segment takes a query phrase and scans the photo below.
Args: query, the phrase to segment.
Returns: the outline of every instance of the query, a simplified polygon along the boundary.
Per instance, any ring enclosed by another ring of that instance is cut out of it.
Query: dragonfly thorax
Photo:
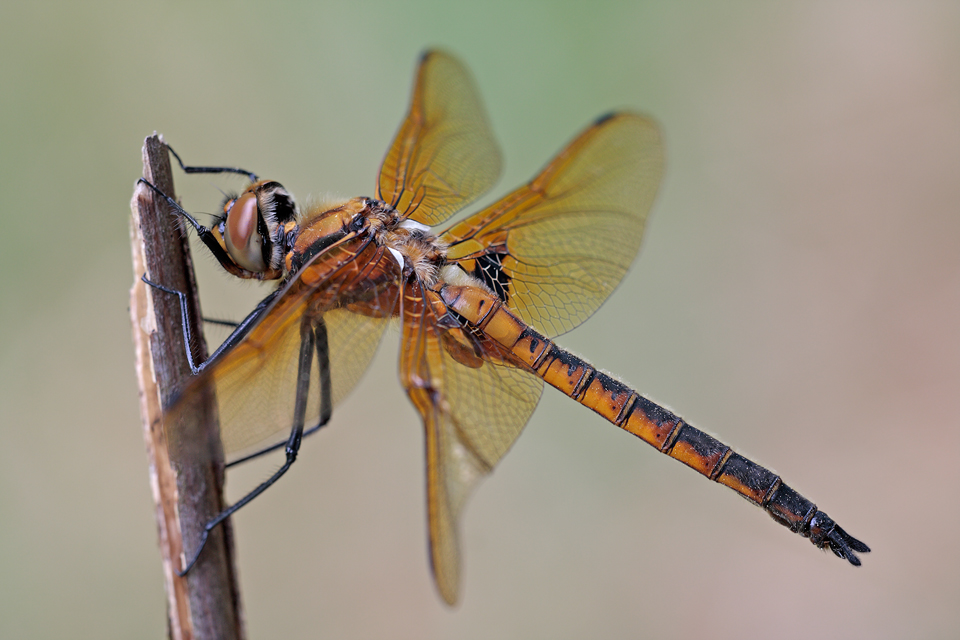
[[[429,288],[433,288],[439,281],[441,267],[446,263],[447,247],[431,230],[429,226],[407,219],[401,219],[398,213],[396,218],[390,225],[386,226],[375,237],[378,243],[387,248],[397,261],[403,273],[412,272]]]
[[[308,207],[297,226],[290,234],[293,239],[289,246],[286,262],[288,276],[297,271],[312,258],[337,243],[346,239],[366,236],[379,246],[384,247],[400,266],[402,272],[408,275],[412,273],[430,288],[437,284],[441,267],[446,263],[447,246],[432,232],[429,226],[407,219],[391,205],[377,199],[366,197],[357,197],[343,202],[316,204]]]

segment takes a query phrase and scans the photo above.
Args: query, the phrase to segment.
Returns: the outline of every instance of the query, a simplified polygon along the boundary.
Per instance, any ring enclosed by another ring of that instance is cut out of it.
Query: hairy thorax
[[[445,283],[486,287],[459,268],[447,263],[447,245],[426,225],[402,217],[393,207],[379,200],[366,197],[357,197],[345,201],[316,203],[308,206],[298,220],[296,226],[288,230],[287,236],[294,239],[290,249],[294,259],[286,261],[288,269],[293,272],[335,241],[352,233],[369,236],[377,245],[385,248],[393,257],[404,274],[413,273],[427,288],[434,289]]]

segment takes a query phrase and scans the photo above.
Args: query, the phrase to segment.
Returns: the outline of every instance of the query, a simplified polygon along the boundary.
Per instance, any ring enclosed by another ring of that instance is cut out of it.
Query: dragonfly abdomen
[[[870,548],[848,534],[814,504],[784,483],[778,475],[741,455],[710,435],[692,426],[667,409],[642,396],[638,392],[564,349],[526,324],[492,295],[478,288],[446,286],[441,293],[445,303],[503,347],[548,384],[669,456],[676,459],[710,479],[732,489],[745,498],[764,509],[772,518],[792,531],[808,538],[820,548],[829,548],[837,555],[859,567],[860,562],[854,552],[867,552]]]

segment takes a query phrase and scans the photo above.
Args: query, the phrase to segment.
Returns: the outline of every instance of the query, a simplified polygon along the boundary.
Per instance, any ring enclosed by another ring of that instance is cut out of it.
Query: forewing
[[[180,400],[167,410],[167,432],[177,424],[176,415],[180,408],[191,405],[185,399],[212,387],[217,395],[223,446],[228,455],[249,449],[269,438],[288,433],[292,425],[296,387],[301,323],[323,319],[327,328],[332,395],[334,405],[349,393],[369,364],[386,324],[396,308],[397,288],[377,287],[360,278],[366,272],[356,262],[367,255],[336,248],[320,256],[300,272],[243,340],[212,363],[185,388]],[[311,371],[305,426],[309,428],[318,423],[321,409],[319,362],[315,353]],[[391,269],[392,258],[373,251],[376,262],[371,266]],[[363,291],[368,288],[359,311],[356,305],[343,306],[343,302]],[[301,276],[311,274],[311,284],[307,285]]]
[[[423,418],[425,431],[428,515],[431,561],[438,589],[447,603],[454,604],[458,595],[460,564],[458,524],[462,507],[475,486],[490,471],[518,437],[534,409],[542,391],[542,380],[503,361],[494,344],[477,334],[473,352],[454,358],[449,348],[463,343],[463,332],[460,341],[453,340],[449,332],[461,330],[443,327],[442,304],[433,292],[414,291],[412,287],[404,295],[400,377],[409,397]]]
[[[489,189],[498,177],[500,170],[500,155],[477,91],[468,71],[457,59],[441,51],[429,51],[421,58],[409,111],[384,159],[379,176],[378,198],[390,204],[405,216],[428,225],[438,224]]]
[[[639,249],[645,222],[655,196],[663,171],[663,149],[656,123],[636,114],[624,113],[602,117],[570,143],[530,183],[446,231],[440,238],[450,244],[449,259],[458,261],[464,269],[486,281],[524,321],[551,337],[572,329],[591,315],[618,285]]]

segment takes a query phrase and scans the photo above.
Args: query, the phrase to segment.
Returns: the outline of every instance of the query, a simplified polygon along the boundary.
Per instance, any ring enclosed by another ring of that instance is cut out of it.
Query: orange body
[[[556,155],[536,177],[495,203],[438,233],[431,230],[493,185],[501,160],[476,91],[464,67],[450,56],[432,51],[421,60],[411,107],[381,167],[376,198],[357,197],[339,204],[296,211],[292,198],[277,182],[255,181],[239,198],[229,199],[216,233],[195,225],[203,241],[228,271],[240,277],[281,280],[277,291],[254,310],[185,391],[184,396],[217,389],[225,451],[238,452],[287,429],[286,465],[238,504],[242,506],[282,474],[295,459],[304,427],[326,425],[334,405],[350,391],[366,368],[387,322],[398,318],[401,324],[400,380],[424,424],[430,552],[436,584],[446,602],[456,602],[460,581],[459,517],[468,496],[515,442],[536,406],[544,382],[712,480],[728,486],[813,543],[859,565],[856,553],[870,550],[770,472],[552,342],[551,338],[585,321],[613,291],[635,258],[662,173],[663,149],[656,123],[633,113],[613,113],[597,119]],[[169,408],[167,425],[174,425],[182,403]],[[236,506],[222,513],[208,528],[232,513]]]
[[[447,286],[440,292],[444,302],[495,341],[526,367],[553,387],[664,453],[676,459],[705,476],[730,488],[756,504],[768,510],[772,517],[794,529],[809,524],[818,510],[814,504],[804,499],[784,484],[777,475],[736,453],[728,446],[688,424],[677,416],[557,345],[528,326],[493,296],[478,288]],[[799,498],[801,513],[794,512]]]

